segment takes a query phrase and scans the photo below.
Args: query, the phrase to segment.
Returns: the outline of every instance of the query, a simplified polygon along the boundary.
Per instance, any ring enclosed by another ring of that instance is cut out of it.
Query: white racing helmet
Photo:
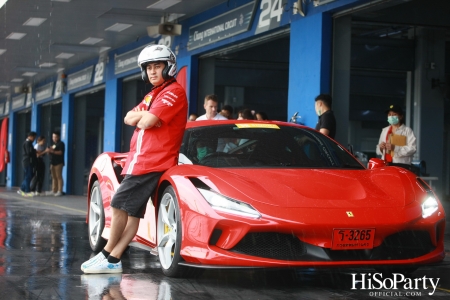
[[[167,46],[163,45],[149,45],[142,50],[138,57],[138,65],[140,66],[142,78],[145,83],[149,83],[149,79],[147,75],[146,69],[147,63],[163,61],[166,65],[162,73],[164,80],[167,80],[175,76],[177,71],[176,58],[173,52]]]

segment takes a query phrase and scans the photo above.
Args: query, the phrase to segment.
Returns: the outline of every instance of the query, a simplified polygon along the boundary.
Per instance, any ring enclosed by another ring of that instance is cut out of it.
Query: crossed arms
[[[124,123],[131,126],[136,126],[141,129],[148,129],[155,126],[160,128],[161,124],[160,119],[156,116],[148,111],[144,108],[141,109],[143,110],[136,110],[139,108],[136,108],[128,112],[124,119]]]

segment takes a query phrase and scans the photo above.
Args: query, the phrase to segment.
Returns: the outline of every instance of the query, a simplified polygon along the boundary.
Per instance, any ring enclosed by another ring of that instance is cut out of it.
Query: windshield
[[[255,168],[262,167],[317,168],[342,168],[365,169],[362,165],[351,155],[344,150],[341,146],[317,132],[303,128],[273,124],[248,123],[250,124],[231,124],[191,128],[186,130],[180,152],[179,164],[190,164],[201,165],[218,168],[235,167]]]

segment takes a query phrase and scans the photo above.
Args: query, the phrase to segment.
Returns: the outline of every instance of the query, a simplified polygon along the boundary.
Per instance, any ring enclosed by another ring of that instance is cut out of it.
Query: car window
[[[179,156],[184,158],[179,163],[202,165],[212,167],[253,167],[314,168],[344,168],[365,169],[360,163],[337,143],[317,132],[304,128],[271,124],[259,124],[253,123],[246,126],[239,124],[208,126],[186,129]]]

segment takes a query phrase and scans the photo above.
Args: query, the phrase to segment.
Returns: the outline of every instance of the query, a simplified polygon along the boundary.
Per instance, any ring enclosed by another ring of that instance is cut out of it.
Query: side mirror
[[[384,160],[377,158],[371,158],[368,163],[368,169],[380,168],[383,167],[387,166],[386,162]]]

